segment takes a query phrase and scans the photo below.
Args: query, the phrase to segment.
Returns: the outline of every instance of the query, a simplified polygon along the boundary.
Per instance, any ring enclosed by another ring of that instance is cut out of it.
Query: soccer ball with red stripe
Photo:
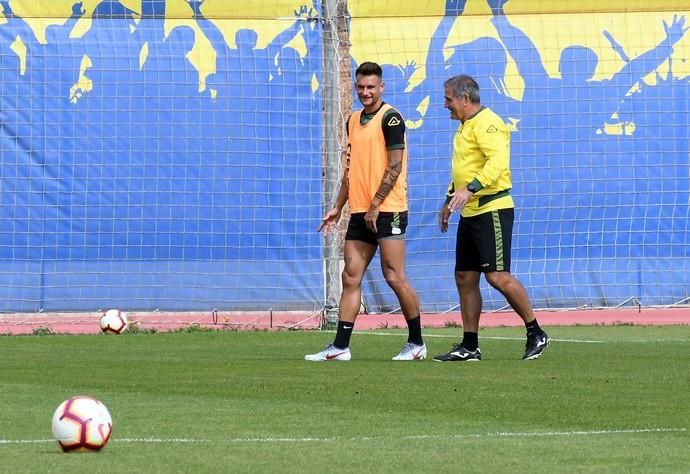
[[[112,430],[112,420],[109,412],[103,403],[89,396],[76,396],[68,399],[59,405],[52,418],[52,434],[64,452],[82,451],[99,451],[108,443]]]
[[[104,313],[100,320],[100,327],[102,332],[108,334],[121,334],[128,328],[128,322],[127,313],[116,309],[111,309]]]

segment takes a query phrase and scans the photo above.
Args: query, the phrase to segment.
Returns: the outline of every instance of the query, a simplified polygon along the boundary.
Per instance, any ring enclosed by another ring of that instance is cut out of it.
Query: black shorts
[[[475,216],[461,218],[457,233],[456,246],[456,258],[455,271],[474,271],[479,272],[502,271],[510,271],[510,263],[512,232],[514,217],[514,208],[496,210]]]
[[[378,240],[389,239],[393,239],[404,240],[408,221],[408,211],[400,212],[380,212],[378,216],[376,224],[377,230],[376,234],[367,228],[364,218],[365,213],[353,213],[350,218],[345,238],[347,240],[355,240],[367,242],[375,246],[378,244]]]

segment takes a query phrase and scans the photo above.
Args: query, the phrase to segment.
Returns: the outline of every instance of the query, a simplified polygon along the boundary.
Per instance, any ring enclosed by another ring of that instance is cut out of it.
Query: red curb
[[[311,330],[320,328],[321,313],[287,312],[167,313],[160,312],[148,313],[129,312],[129,321],[141,329],[154,329],[162,332],[179,330],[195,325],[205,328],[224,330]],[[541,326],[610,325],[690,325],[690,308],[643,308],[641,309],[605,309],[546,311],[537,311],[536,315]],[[48,331],[55,333],[84,334],[101,332],[98,323],[102,313],[42,313],[38,314],[12,314],[0,315],[0,334],[31,334],[35,332]],[[356,330],[362,330],[405,327],[404,317],[398,313],[385,314],[361,314],[356,321]],[[482,327],[518,327],[523,325],[522,320],[513,312],[483,313],[481,321]],[[459,312],[445,313],[426,313],[422,315],[422,327],[461,326],[461,317]]]

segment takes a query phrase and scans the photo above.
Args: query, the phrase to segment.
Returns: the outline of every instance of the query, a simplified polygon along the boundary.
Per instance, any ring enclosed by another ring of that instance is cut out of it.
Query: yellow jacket
[[[499,209],[513,208],[514,204],[510,191],[512,184],[510,168],[510,131],[502,119],[490,109],[483,107],[482,109],[459,126],[453,140],[452,181],[448,190],[448,196],[458,189],[462,189],[471,183],[479,189],[462,209],[462,217],[468,217]]]

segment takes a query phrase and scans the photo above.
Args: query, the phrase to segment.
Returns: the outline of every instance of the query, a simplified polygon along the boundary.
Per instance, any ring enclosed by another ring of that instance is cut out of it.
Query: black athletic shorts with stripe
[[[493,211],[470,217],[462,217],[458,226],[456,244],[456,258],[455,271],[474,271],[479,272],[502,271],[510,271],[510,261],[512,232],[514,217],[514,208],[507,208]]]
[[[401,212],[380,212],[376,220],[377,233],[373,232],[366,227],[366,223],[364,219],[365,213],[352,213],[350,219],[345,238],[347,240],[357,240],[366,242],[377,247],[379,240],[387,239],[392,240],[404,240],[408,223],[408,211]]]

